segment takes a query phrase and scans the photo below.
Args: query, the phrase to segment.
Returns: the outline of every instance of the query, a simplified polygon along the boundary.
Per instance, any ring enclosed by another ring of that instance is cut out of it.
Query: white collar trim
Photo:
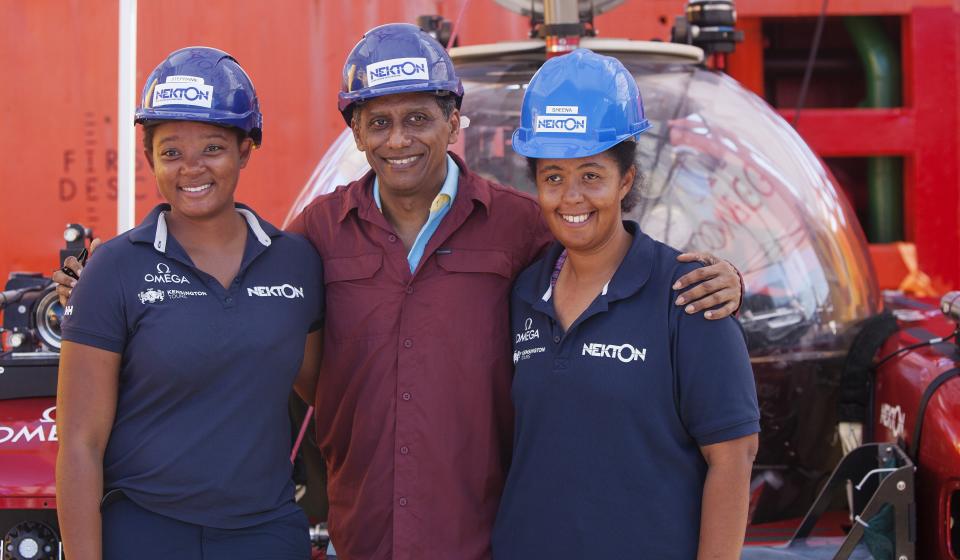
[[[249,210],[242,208],[236,208],[237,212],[244,217],[250,229],[257,238],[260,243],[266,247],[270,246],[272,242],[271,238],[265,232],[256,216]],[[155,249],[162,253],[166,252],[167,241],[168,237],[168,228],[165,217],[166,212],[161,212],[158,218],[154,242]]]
[[[553,286],[549,285],[546,291],[543,295],[542,297],[542,301],[546,302],[550,301],[550,300],[552,296]]]

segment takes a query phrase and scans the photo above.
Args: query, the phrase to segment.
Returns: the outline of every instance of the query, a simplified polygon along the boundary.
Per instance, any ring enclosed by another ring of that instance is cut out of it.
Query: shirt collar
[[[171,208],[169,204],[164,203],[156,206],[138,226],[130,231],[128,235],[131,242],[151,244],[156,250],[162,253],[166,253],[168,237],[168,230],[165,215]],[[271,224],[263,220],[246,205],[236,203],[235,206],[237,211],[246,221],[250,230],[263,246],[268,247],[272,243],[271,238],[279,236],[281,232]]]
[[[631,246],[617,270],[600,295],[607,301],[614,301],[631,296],[642,288],[650,277],[654,264],[654,240],[642,232],[635,221],[623,221],[625,229],[632,235]],[[536,272],[523,278],[517,285],[517,293],[520,298],[536,307],[553,307],[552,300],[551,276],[556,262],[564,248],[559,242],[554,242],[548,249],[544,257],[538,262]]]
[[[373,194],[373,185],[376,180],[376,175],[371,169],[361,179],[347,185],[338,219],[341,223],[353,210],[378,209],[379,205]],[[491,200],[489,189],[477,187],[475,177],[468,170],[465,163],[458,155],[448,152],[448,178],[450,177],[449,168],[451,159],[457,168],[457,194],[466,200],[480,202],[489,214]],[[380,215],[379,210],[375,212]]]

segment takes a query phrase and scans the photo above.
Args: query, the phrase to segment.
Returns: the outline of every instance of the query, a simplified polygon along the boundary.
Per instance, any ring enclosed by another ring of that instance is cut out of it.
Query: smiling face
[[[353,119],[353,132],[358,149],[364,152],[368,161],[378,178],[381,190],[388,191],[400,195],[414,195],[426,190],[433,194],[439,190],[446,175],[446,147],[456,142],[459,133],[460,121],[458,109],[454,109],[446,116],[432,93],[410,93],[389,95],[372,99],[356,108]]]
[[[581,252],[595,252],[606,246],[623,228],[621,221],[621,201],[631,191],[637,170],[632,166],[622,173],[616,159],[607,152],[587,157],[572,159],[539,159],[536,163],[536,185],[542,213],[548,226],[555,237],[569,250]]]
[[[252,148],[252,140],[248,138],[239,141],[236,130],[198,122],[186,121],[165,121],[155,125],[152,131],[152,150],[144,150],[148,162],[155,175],[160,193],[171,206],[173,216],[199,220],[218,217],[227,212],[234,212],[234,195],[240,170],[247,164]]]

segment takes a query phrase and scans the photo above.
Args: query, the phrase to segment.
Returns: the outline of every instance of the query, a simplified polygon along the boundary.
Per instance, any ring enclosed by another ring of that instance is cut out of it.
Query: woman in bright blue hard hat
[[[581,49],[549,61],[534,75],[524,95],[520,126],[513,135],[513,149],[528,158],[544,219],[559,243],[519,276],[510,299],[515,369],[512,392],[517,417],[513,458],[493,537],[495,559],[562,558],[738,558],[746,523],[751,465],[756,452],[759,415],[753,378],[741,330],[732,317],[712,322],[672,305],[671,285],[695,265],[676,262],[677,251],[646,236],[634,221],[623,221],[623,213],[633,208],[637,194],[636,137],[649,128],[634,78],[618,60]]]
[[[229,54],[207,47],[190,47],[173,52],[149,75],[134,121],[144,127],[144,153],[166,203],[155,208],[140,225],[97,248],[69,300],[64,321],[58,393],[57,505],[65,551],[71,560],[233,559],[260,558],[299,560],[311,557],[307,520],[294,501],[290,459],[291,443],[287,399],[296,378],[300,394],[308,400],[319,357],[319,329],[323,303],[322,271],[317,253],[304,238],[280,231],[234,200],[239,176],[262,139],[262,117],[253,83]]]

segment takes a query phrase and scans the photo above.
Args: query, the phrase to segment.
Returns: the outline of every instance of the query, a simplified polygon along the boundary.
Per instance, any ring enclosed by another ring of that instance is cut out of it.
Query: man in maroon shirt
[[[510,395],[512,364],[508,303],[512,281],[552,241],[534,198],[469,172],[463,161],[446,151],[459,135],[462,87],[449,57],[435,40],[411,24],[390,24],[370,30],[347,58],[339,107],[373,170],[364,177],[312,201],[287,229],[308,237],[323,259],[326,290],[325,350],[317,382],[315,405],[318,443],[328,465],[329,528],[340,560],[488,559],[490,536],[512,449],[513,410]],[[726,317],[739,306],[740,282],[734,267],[709,255],[689,255],[684,258],[715,263],[683,278],[683,287],[710,279],[683,293],[693,312],[718,306],[712,318]],[[66,296],[72,281],[62,274],[55,277]],[[79,271],[73,258],[66,264]]]
[[[510,392],[512,368],[507,302],[513,280],[552,240],[533,197],[485,180],[467,169],[464,162],[446,151],[460,133],[459,104],[463,91],[448,55],[436,41],[413,25],[391,24],[370,30],[347,58],[339,107],[373,169],[365,177],[314,200],[288,228],[309,238],[324,262],[327,305],[323,357],[315,401],[318,443],[328,465],[329,528],[340,559],[481,559],[489,557],[489,538],[510,458],[513,414]],[[722,263],[686,280],[686,285],[716,275],[722,291],[699,303],[699,310],[729,300],[717,317],[728,315],[739,304],[739,280],[732,266]],[[686,295],[687,301],[703,296],[710,288],[702,285]]]

